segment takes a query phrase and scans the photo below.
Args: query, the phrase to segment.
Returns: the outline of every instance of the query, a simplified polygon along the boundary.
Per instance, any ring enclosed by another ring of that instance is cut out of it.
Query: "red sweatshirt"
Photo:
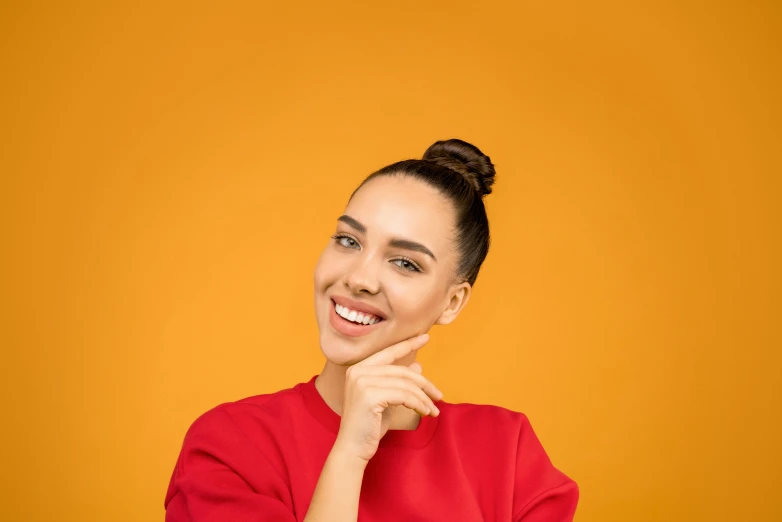
[[[572,521],[578,498],[577,484],[553,466],[524,415],[498,406],[438,401],[439,417],[423,416],[415,430],[389,430],[380,442],[376,455],[367,463],[361,488],[358,517],[359,522],[440,521],[557,522]],[[199,417],[188,430],[165,497],[166,522],[291,522],[304,520],[321,471],[338,433],[340,416],[325,403],[314,385],[315,376],[308,382],[274,393],[256,396],[218,406]]]

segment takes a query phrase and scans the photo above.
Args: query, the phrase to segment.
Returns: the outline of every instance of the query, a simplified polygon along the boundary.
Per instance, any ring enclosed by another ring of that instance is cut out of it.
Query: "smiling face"
[[[450,202],[435,189],[421,181],[403,175],[376,177],[364,184],[354,195],[341,217],[337,221],[335,234],[322,253],[315,269],[315,309],[320,335],[321,349],[329,361],[339,365],[351,365],[386,347],[429,330],[434,323],[447,324],[456,317],[469,298],[470,285],[454,278],[459,256],[454,245],[454,212]]]

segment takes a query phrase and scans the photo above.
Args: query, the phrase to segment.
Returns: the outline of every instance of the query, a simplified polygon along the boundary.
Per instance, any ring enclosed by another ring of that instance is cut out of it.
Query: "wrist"
[[[328,460],[335,462],[343,469],[352,469],[363,472],[369,462],[367,460],[357,455],[356,452],[336,441],[328,457]]]

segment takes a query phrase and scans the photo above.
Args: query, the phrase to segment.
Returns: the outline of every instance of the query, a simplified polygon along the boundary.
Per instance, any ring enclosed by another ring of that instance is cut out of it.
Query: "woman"
[[[491,192],[495,171],[489,157],[469,143],[454,139],[433,143],[421,159],[397,162],[370,175],[353,194],[314,270],[315,309],[325,363],[322,373],[289,389],[221,405],[199,417],[188,431],[165,498],[167,522],[244,521],[268,522],[383,521],[494,521],[555,522],[572,520],[578,497],[577,485],[552,465],[524,415],[497,406],[447,403],[438,389],[423,374],[415,355],[428,339],[427,331],[435,324],[450,324],[464,309],[489,246],[489,226],[482,198]]]

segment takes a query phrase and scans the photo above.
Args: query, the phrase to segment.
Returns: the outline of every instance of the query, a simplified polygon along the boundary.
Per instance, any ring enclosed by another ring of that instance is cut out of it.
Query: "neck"
[[[343,366],[335,364],[327,360],[322,371],[315,381],[315,387],[328,406],[339,415],[342,415],[344,400],[344,394],[346,374],[348,366]],[[391,407],[394,409],[391,424],[389,429],[406,430],[415,430],[420,420],[418,413],[403,406]],[[410,364],[413,360],[409,360],[406,364]]]

